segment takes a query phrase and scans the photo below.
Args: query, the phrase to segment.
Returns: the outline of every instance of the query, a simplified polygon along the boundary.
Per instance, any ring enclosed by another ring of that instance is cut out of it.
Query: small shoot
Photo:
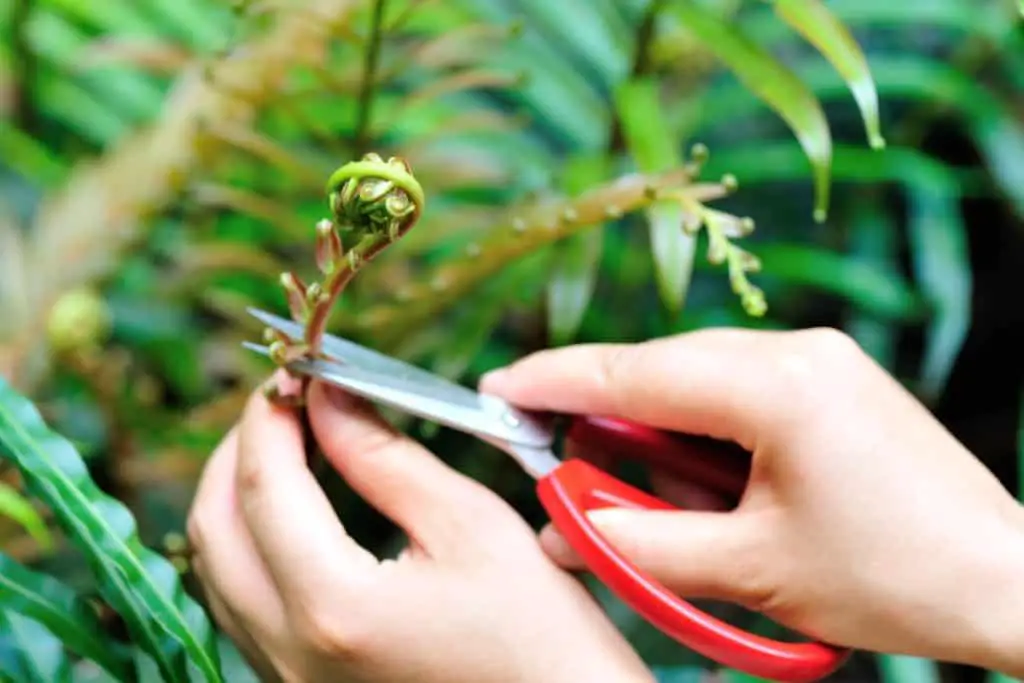
[[[331,216],[318,222],[315,229],[315,263],[323,279],[307,284],[293,272],[282,273],[281,282],[292,318],[306,328],[303,340],[297,344],[272,329],[265,330],[264,337],[269,345],[272,360],[281,367],[297,359],[318,357],[332,308],[346,287],[360,270],[384,249],[396,242],[414,226],[423,212],[425,196],[408,163],[403,158],[393,157],[386,160],[376,153],[368,153],[360,160],[347,163],[333,173],[327,184]],[[267,387],[267,394],[272,400],[291,402],[294,394],[273,383]],[[297,397],[304,396],[304,380]]]

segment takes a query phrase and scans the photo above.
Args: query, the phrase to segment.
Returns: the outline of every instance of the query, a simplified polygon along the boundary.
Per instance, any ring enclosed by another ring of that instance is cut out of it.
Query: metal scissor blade
[[[293,371],[315,377],[370,400],[388,405],[413,415],[473,434],[492,442],[536,448],[547,448],[551,446],[553,436],[541,421],[514,408],[500,398],[465,390],[474,399],[472,405],[450,402],[446,396],[432,394],[430,388],[416,379],[384,373],[370,369],[319,359],[301,359],[289,363],[288,367]],[[268,347],[243,341],[244,346],[263,355],[269,355]]]
[[[449,381],[425,370],[333,335],[325,334],[323,338],[322,351],[328,357],[348,366],[353,366],[382,375],[405,379],[409,382],[419,384],[433,396],[442,398],[449,403],[471,409],[479,408],[478,394],[467,388]],[[255,308],[249,308],[248,312],[268,326],[282,333],[292,340],[302,340],[304,335],[304,328],[295,322]]]

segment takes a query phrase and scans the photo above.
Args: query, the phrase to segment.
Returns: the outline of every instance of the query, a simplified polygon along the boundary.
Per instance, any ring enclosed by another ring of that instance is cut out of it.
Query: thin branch
[[[370,122],[377,78],[377,74],[383,30],[383,17],[385,10],[386,0],[375,0],[369,38],[364,60],[364,67],[355,128],[353,139],[354,158],[359,158],[369,151],[370,139]]]

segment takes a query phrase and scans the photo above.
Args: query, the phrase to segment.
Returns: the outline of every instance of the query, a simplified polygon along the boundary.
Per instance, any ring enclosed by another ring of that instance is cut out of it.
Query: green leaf
[[[846,26],[819,0],[775,0],[775,10],[782,19],[800,33],[828,59],[847,83],[862,113],[870,145],[875,149],[884,148],[885,142],[880,130],[878,96],[866,58]]]
[[[965,227],[960,211],[959,201],[953,189],[936,184],[913,188],[908,195],[910,205],[908,231],[913,269],[921,289],[934,308],[933,318],[928,326],[926,344],[922,361],[919,392],[930,399],[935,399],[943,389],[969,330],[971,319],[972,289],[972,274]]]
[[[941,679],[935,662],[927,659],[902,655],[878,655],[879,672],[882,683],[939,683]]]
[[[79,597],[73,589],[52,577],[30,570],[8,556],[0,553],[0,609],[7,612],[16,612],[37,622],[62,641],[69,650],[96,663],[120,680],[132,680],[133,674],[129,652],[120,644],[104,637],[104,628],[87,602]]]
[[[597,279],[604,240],[604,225],[572,235],[552,246],[553,258],[546,292],[547,296],[548,331],[551,344],[556,346],[570,343],[577,333],[592,299]],[[607,159],[602,155],[580,155],[569,160],[563,170],[562,186],[572,196],[603,180],[608,168]]]
[[[876,203],[868,202],[866,206],[860,206],[854,212],[850,223],[851,256],[858,261],[887,273],[892,277],[902,279],[899,273],[899,232],[890,215]],[[890,322],[859,309],[851,312],[845,326],[846,330],[862,349],[884,368],[894,373],[897,351],[897,329]]]
[[[661,172],[678,165],[679,142],[667,123],[658,95],[657,81],[650,79],[637,79],[622,84],[615,93],[615,104],[626,144],[638,167],[645,172]],[[648,223],[657,284],[662,302],[674,316],[682,310],[692,275],[697,245],[697,237],[688,235],[683,231],[684,210],[677,201],[655,202],[644,212]]]
[[[101,492],[90,477],[83,461],[70,442],[49,430],[35,406],[0,379],[0,457],[11,461],[18,467],[29,491],[49,507],[63,530],[86,555],[102,595],[124,619],[135,642],[155,659],[164,678],[174,682],[192,680],[191,672],[195,669],[205,682],[222,683],[213,629],[202,608],[185,593],[175,568],[165,559],[141,544],[132,515],[121,503]]]
[[[679,0],[671,6],[672,14],[720,60],[727,65],[747,88],[779,114],[794,132],[812,165],[816,195],[814,215],[816,221],[822,222],[826,219],[829,205],[830,171],[832,152],[831,133],[821,104],[807,86],[802,83],[792,71],[782,64],[771,54],[751,40],[736,27],[693,3],[683,0]]]
[[[763,265],[763,278],[782,281],[787,284],[812,287],[844,298],[864,310],[889,319],[903,319],[918,317],[922,311],[921,301],[899,274],[882,269],[838,253],[807,245],[783,243],[758,244],[757,254]],[[700,268],[713,268],[701,261]]]
[[[26,617],[11,611],[0,610],[0,631],[9,636],[11,646],[16,649],[18,664],[18,683],[71,683],[71,666],[61,643],[58,639],[41,625]]]
[[[0,514],[16,521],[45,549],[50,549],[52,545],[52,539],[45,523],[41,516],[34,506],[16,490],[8,484],[0,482]]]

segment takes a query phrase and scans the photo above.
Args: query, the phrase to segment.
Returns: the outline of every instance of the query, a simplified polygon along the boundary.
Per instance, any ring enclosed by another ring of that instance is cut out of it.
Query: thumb
[[[743,605],[760,604],[769,589],[763,567],[764,554],[754,539],[766,537],[762,528],[758,537],[748,530],[748,520],[735,513],[677,511],[651,511],[608,508],[589,512],[588,517],[610,544],[638,567],[682,597],[721,600]],[[584,570],[588,569],[565,538],[550,524],[541,531],[540,543],[550,558],[567,570]]]
[[[418,544],[433,554],[458,553],[471,529],[470,525],[479,523],[479,514],[467,516],[466,510],[478,511],[500,506],[501,500],[478,482],[452,469],[417,442],[391,428],[367,402],[323,383],[314,382],[309,391],[309,417],[314,434],[327,459],[354,491],[399,526]]]

